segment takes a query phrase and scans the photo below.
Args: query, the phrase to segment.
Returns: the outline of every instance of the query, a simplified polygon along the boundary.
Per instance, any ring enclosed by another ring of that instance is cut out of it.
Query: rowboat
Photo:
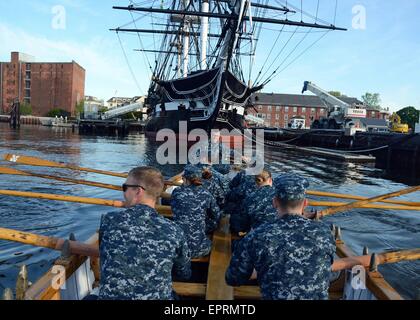
[[[19,274],[16,289],[16,299],[41,300],[81,300],[91,294],[95,294],[100,280],[100,268],[98,248],[99,241],[97,232],[84,243],[76,242],[73,234],[68,240],[32,234],[15,230],[0,228],[0,239],[14,241],[61,251],[61,256],[45,274],[33,284],[29,286],[26,268],[24,265]],[[365,248],[362,257],[355,254],[342,240],[340,227],[332,227],[336,243],[336,258],[332,267],[333,276],[330,280],[329,296],[331,300],[399,300],[403,299],[378,271],[378,265],[386,263],[394,263],[406,260],[420,260],[420,249],[416,249],[374,254],[369,255]],[[261,295],[256,280],[251,280],[246,285],[234,288],[225,283],[225,272],[230,262],[232,241],[237,240],[230,232],[228,216],[222,218],[218,228],[212,235],[212,250],[208,256],[192,260],[193,277],[187,282],[174,279],[173,290],[181,297],[187,299],[231,300],[261,299]],[[402,210],[420,210],[419,203],[387,199],[413,192],[420,191],[420,185],[372,198],[307,190],[308,195],[358,200],[348,203],[309,201],[310,206],[329,207],[317,213],[318,218],[345,210],[356,208],[370,208]],[[0,190],[0,194],[13,196],[92,204],[117,207],[123,207],[122,201],[15,191],[11,190]],[[63,163],[58,163],[37,158],[17,155],[5,155],[4,159],[19,164],[64,168],[126,178],[127,174],[80,167]],[[43,175],[3,167],[0,174],[27,175],[47,179],[57,180],[117,190],[122,187],[89,181]],[[156,210],[167,218],[172,215],[171,208],[165,204],[173,190],[181,184],[181,173],[165,181],[165,189],[160,198],[160,203],[156,205]],[[10,289],[5,291],[4,299],[13,299],[13,294]],[[373,205],[374,202],[381,202],[386,204]]]
[[[226,300],[255,300],[261,298],[260,290],[256,282],[251,279],[247,285],[235,288],[227,285],[225,281],[225,273],[230,261],[233,236],[229,230],[229,217],[223,217],[219,226],[212,236],[212,249],[210,255],[192,261],[193,279],[187,282],[174,281],[173,288],[179,297],[186,299]],[[62,255],[54,262],[53,267],[23,293],[24,299],[31,300],[81,300],[91,294],[96,292],[100,279],[100,269],[99,258],[81,256],[69,254],[64,245]],[[330,283],[329,296],[331,300],[403,300],[402,296],[387,282],[377,268],[374,257],[366,271],[365,288],[354,286],[355,279],[359,276],[349,269],[335,273]],[[334,227],[332,231],[335,235],[336,245],[336,254],[338,258],[349,258],[357,255],[341,240],[341,229]],[[99,246],[98,234],[96,233],[85,243],[90,245]],[[60,277],[57,273],[57,266],[66,271]],[[180,175],[171,178],[172,182],[178,182]],[[167,186],[166,192],[170,193],[175,186]]]

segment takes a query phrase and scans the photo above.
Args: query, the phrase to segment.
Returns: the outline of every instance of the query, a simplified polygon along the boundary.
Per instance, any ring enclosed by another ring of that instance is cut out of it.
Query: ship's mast
[[[184,26],[183,47],[183,76],[184,78],[188,76],[189,55],[190,37],[189,33],[190,29],[190,24],[189,17],[187,16],[184,21]],[[187,10],[188,6],[189,6],[190,0],[184,0],[183,2],[184,8],[182,9]]]
[[[201,69],[206,71],[207,67],[207,46],[208,38],[209,22],[209,18],[206,16],[202,16],[201,19],[201,60],[200,58],[201,64]],[[204,13],[208,13],[209,11],[209,0],[203,0],[202,5],[202,12]]]

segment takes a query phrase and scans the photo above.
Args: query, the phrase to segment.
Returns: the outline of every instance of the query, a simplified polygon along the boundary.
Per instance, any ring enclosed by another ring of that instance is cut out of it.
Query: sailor
[[[191,275],[190,253],[183,230],[175,223],[158,214],[155,208],[156,199],[160,196],[164,186],[162,174],[156,169],[149,167],[139,167],[131,170],[123,187],[126,210],[107,214],[102,216],[99,233],[100,249],[101,277],[99,291],[99,299],[114,299],[123,300],[148,299],[169,300],[174,298],[172,287],[172,271],[179,278],[188,279]]]
[[[219,207],[223,209],[226,195],[225,187],[229,184],[224,182],[226,178],[212,167],[211,165],[201,165],[202,171],[202,184],[205,189],[214,197]]]
[[[202,187],[202,172],[199,167],[191,165],[187,165],[184,170],[183,179],[184,184],[172,192],[171,204],[174,222],[178,224],[183,230],[186,236],[187,242],[191,252],[191,256],[195,258],[208,255],[211,249],[211,242],[206,234],[215,230],[218,225],[220,217],[220,210],[215,199],[206,189]]]
[[[246,215],[244,209],[244,202],[246,195],[255,191],[257,187],[255,180],[255,176],[246,174],[246,170],[241,170],[233,179],[230,184],[230,190],[226,197],[225,212],[226,214],[230,214],[230,228],[233,233],[237,233],[249,230],[249,221]]]
[[[273,202],[279,216],[277,220],[268,222],[251,231],[237,245],[226,273],[226,281],[229,285],[236,286],[242,285],[248,281],[255,268],[263,299],[328,299],[329,280],[335,249],[335,243],[329,227],[321,222],[310,220],[303,216],[304,208],[307,204],[305,194],[308,183],[304,178],[294,175],[282,175],[274,180],[276,195]]]
[[[208,154],[209,162],[213,163],[213,169],[223,175],[230,173],[230,158],[233,151],[226,147],[224,143],[221,141],[221,134],[219,130],[212,130],[210,139],[208,147]]]
[[[275,196],[275,190],[272,186],[273,182],[271,173],[267,170],[264,170],[254,178],[257,186],[255,191],[249,193],[245,197],[243,208],[243,213],[246,225],[243,231],[246,232],[257,227],[261,224],[271,221],[276,220],[278,216],[276,210],[273,205],[273,199]]]

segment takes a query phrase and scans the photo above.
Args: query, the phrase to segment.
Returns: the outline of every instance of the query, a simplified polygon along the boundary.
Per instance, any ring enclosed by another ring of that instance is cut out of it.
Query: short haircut
[[[148,167],[144,166],[145,167],[138,167],[133,169],[129,172],[129,176],[133,178],[137,183],[142,185],[145,189],[145,193],[151,197],[156,198],[160,196],[163,191],[164,187],[164,180],[162,175],[160,171],[152,167]]]
[[[281,208],[284,210],[290,209],[294,209],[300,206],[306,200],[304,199],[292,200],[282,199],[277,196],[276,196]]]
[[[255,181],[258,186],[260,186],[264,183],[266,183],[271,177],[272,179],[271,173],[267,170],[263,170],[261,173],[255,176]]]

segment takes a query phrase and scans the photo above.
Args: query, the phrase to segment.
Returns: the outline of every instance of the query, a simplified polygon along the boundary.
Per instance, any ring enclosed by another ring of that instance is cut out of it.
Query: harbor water
[[[142,134],[136,133],[124,138],[81,136],[67,128],[52,128],[37,126],[23,126],[18,130],[11,130],[7,124],[0,123],[0,155],[10,153],[33,156],[54,161],[66,162],[79,166],[121,172],[125,172],[136,166],[145,165],[155,166],[161,170],[167,178],[178,173],[183,169],[178,165],[159,165],[156,160],[157,145]],[[405,184],[387,179],[383,171],[362,165],[341,162],[278,149],[265,149],[265,162],[274,175],[286,172],[293,172],[304,175],[312,183],[309,189],[366,196],[380,195],[406,188]],[[98,229],[101,215],[115,209],[107,207],[34,199],[28,199],[5,196],[0,196],[0,227],[59,237],[68,237],[70,233],[75,233],[77,240],[85,241]],[[370,252],[379,252],[420,247],[420,212],[367,209],[358,209],[339,214],[323,219],[327,222],[341,226],[344,240],[357,254],[361,254],[364,246],[368,247]],[[9,287],[14,288],[19,268],[23,264],[28,266],[29,280],[34,283],[50,266],[59,253],[54,251],[0,240],[0,292]],[[27,191],[109,199],[122,200],[122,192],[37,178],[21,176],[0,175],[0,189]],[[404,298],[415,299],[420,293],[420,261],[381,266],[379,269],[387,280]],[[1,160],[0,165],[34,172],[121,185],[124,179],[90,173],[54,168],[17,166]],[[420,202],[420,196],[418,192],[400,197],[401,200]],[[320,200],[328,199],[316,197]]]

